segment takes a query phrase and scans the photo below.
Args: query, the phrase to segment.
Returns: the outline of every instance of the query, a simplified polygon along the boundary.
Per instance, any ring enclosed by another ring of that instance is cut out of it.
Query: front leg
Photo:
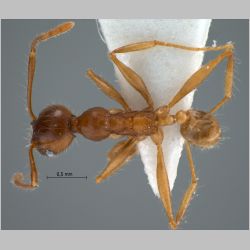
[[[133,70],[129,67],[127,66],[118,59],[114,51],[110,53],[110,58],[120,71],[123,76],[127,81],[134,89],[140,93],[147,103],[150,110],[153,110],[154,106],[154,104],[151,96],[142,78]]]
[[[93,70],[89,69],[87,71],[87,76],[94,81],[94,82],[101,91],[106,95],[117,102],[127,111],[131,111],[130,107],[121,95],[116,89],[103,79],[99,76],[95,74]]]

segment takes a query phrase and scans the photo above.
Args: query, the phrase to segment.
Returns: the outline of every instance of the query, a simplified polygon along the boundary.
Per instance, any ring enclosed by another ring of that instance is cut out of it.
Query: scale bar
[[[80,177],[66,176],[48,176],[45,178],[50,179],[54,178],[52,179],[59,178],[76,178],[74,179],[78,178],[87,179],[87,176]]]

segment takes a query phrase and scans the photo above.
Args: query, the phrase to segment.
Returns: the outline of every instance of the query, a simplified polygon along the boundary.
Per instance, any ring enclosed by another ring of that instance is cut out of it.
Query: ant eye
[[[51,151],[50,150],[46,150],[45,155],[46,153],[46,156],[50,157],[50,158],[54,156],[54,153]]]

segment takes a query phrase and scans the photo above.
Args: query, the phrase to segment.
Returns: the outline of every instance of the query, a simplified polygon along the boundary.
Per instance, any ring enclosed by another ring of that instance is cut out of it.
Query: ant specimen
[[[93,141],[99,141],[114,135],[127,136],[127,139],[116,144],[108,154],[109,162],[107,166],[95,180],[98,184],[119,169],[125,161],[137,152],[137,143],[149,135],[157,148],[157,157],[156,176],[160,197],[166,212],[171,229],[176,229],[183,217],[197,186],[197,179],[190,147],[190,143],[205,149],[213,146],[220,140],[221,130],[218,122],[213,115],[225,102],[231,98],[232,93],[234,60],[233,55],[234,46],[230,43],[221,46],[213,47],[197,48],[171,43],[159,41],[149,41],[130,44],[116,49],[109,54],[110,58],[120,71],[129,84],[140,93],[147,103],[148,107],[140,111],[133,111],[121,95],[108,83],[89,69],[86,73],[106,95],[120,104],[125,110],[112,109],[108,110],[101,107],[95,107],[87,110],[77,117],[70,112],[67,108],[61,105],[51,105],[42,110],[38,117],[32,112],[32,87],[35,70],[36,54],[36,47],[41,42],[60,35],[73,28],[74,22],[66,22],[36,37],[31,45],[28,68],[28,85],[27,89],[28,111],[32,121],[33,133],[29,150],[29,154],[31,173],[31,182],[28,184],[23,181],[23,173],[16,173],[13,178],[14,185],[24,189],[33,189],[38,187],[38,174],[33,155],[34,147],[43,155],[58,154],[68,148],[74,138],[74,134],[78,133]],[[155,109],[153,101],[141,77],[117,58],[116,53],[124,53],[149,49],[157,46],[162,46],[191,51],[217,51],[224,50],[217,57],[203,66],[190,77],[167,105],[159,107]],[[184,195],[176,216],[173,216],[171,196],[167,171],[165,166],[162,148],[163,133],[161,127],[174,125],[179,124],[181,133],[185,140],[185,145],[191,172],[191,182]],[[225,96],[208,112],[191,109],[186,111],[180,110],[175,114],[170,114],[171,108],[190,92],[197,88],[224,59],[228,59],[225,78]]]

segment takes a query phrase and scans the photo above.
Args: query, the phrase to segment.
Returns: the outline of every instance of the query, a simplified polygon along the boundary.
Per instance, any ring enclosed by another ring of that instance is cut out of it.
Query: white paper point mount
[[[118,55],[119,59],[138,73],[143,79],[152,97],[156,107],[167,104],[189,77],[201,67],[204,52],[193,52],[164,47],[156,47],[151,49],[123,54]],[[132,43],[153,40],[158,40],[181,44],[194,47],[204,47],[208,36],[211,19],[192,19],[188,20],[182,19],[178,20],[170,19],[103,19],[99,19],[100,27],[109,51],[111,51],[119,47]],[[178,124],[164,128],[163,154],[169,178],[170,186],[172,191],[177,174],[177,169],[183,146],[184,140],[180,134]],[[138,144],[139,150],[145,171],[148,177],[149,183],[152,188],[155,195],[159,196],[156,178],[156,167],[157,163],[156,156],[156,147],[149,138]],[[128,84],[119,71],[115,68],[116,75],[121,87],[121,93],[132,108],[136,110],[142,109],[146,107],[146,103],[138,93]],[[171,113],[175,113],[181,109],[185,110],[190,108],[192,104],[194,91],[193,91],[172,108]]]

